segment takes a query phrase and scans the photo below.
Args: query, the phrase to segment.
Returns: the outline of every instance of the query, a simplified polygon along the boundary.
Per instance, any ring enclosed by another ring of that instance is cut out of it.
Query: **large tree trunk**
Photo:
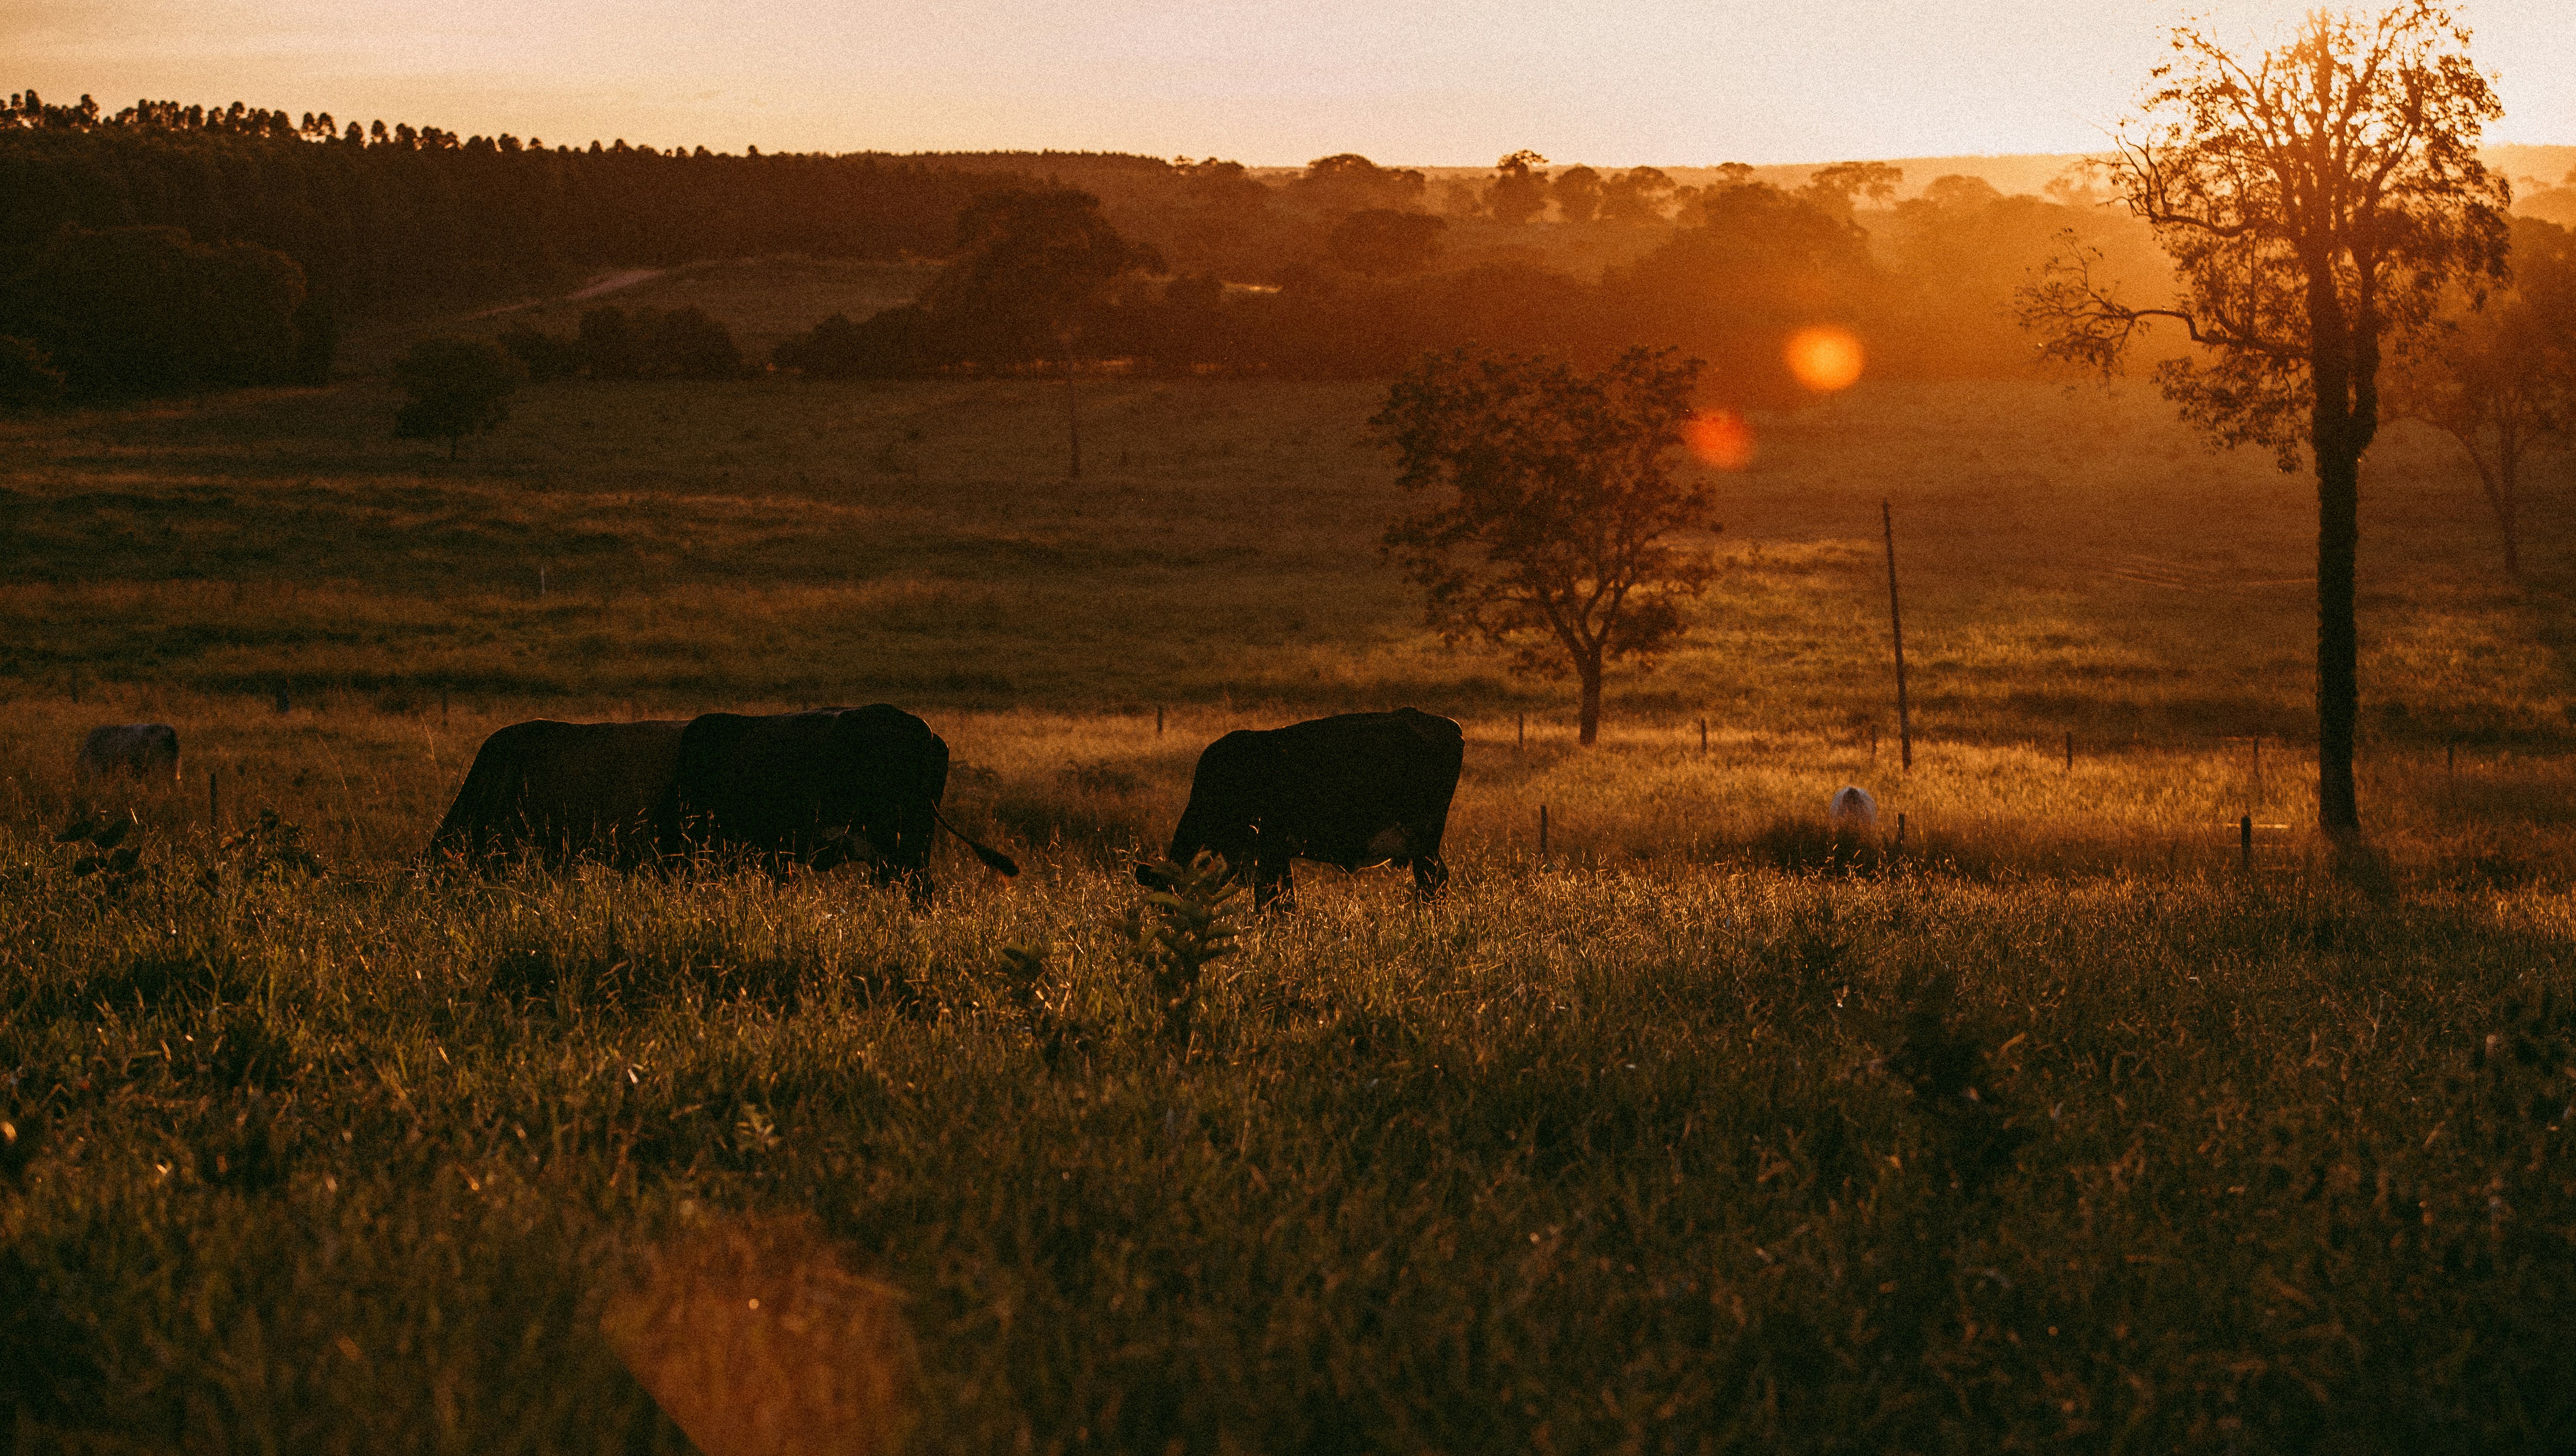
[[[2377,340],[2366,313],[2358,328],[2339,294],[2331,255],[2306,256],[2310,376],[2313,390],[2310,440],[2318,484],[2319,512],[2317,589],[2318,611],[2319,822],[2322,829],[2338,840],[2357,839],[2359,827],[2354,761],[2358,706],[2358,639],[2356,609],[2359,461],[2376,431]]]
[[[1597,741],[1601,707],[1603,668],[1598,656],[1587,660],[1579,659],[1576,665],[1580,683],[1579,728],[1579,745],[1590,746]]]
[[[2319,431],[2315,446],[2319,497],[2318,600],[2319,811],[2321,828],[2339,837],[2359,832],[2354,761],[2358,698],[2358,641],[2356,609],[2359,450],[2350,446],[2348,431]]]

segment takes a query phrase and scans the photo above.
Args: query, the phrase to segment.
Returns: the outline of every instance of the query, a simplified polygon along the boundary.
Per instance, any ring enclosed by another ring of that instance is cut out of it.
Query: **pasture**
[[[778,378],[719,385],[542,385],[460,461],[388,439],[392,399],[367,383],[0,424],[9,558],[0,621],[0,1114],[20,1130],[0,1171],[0,1387],[20,1449],[682,1450],[637,1376],[645,1314],[751,1354],[695,1385],[697,1409],[817,1387],[781,1373],[803,1358],[859,1392],[793,1416],[857,1449],[1105,1451],[2562,1449],[2576,1426],[2563,1307],[2576,1290],[2576,896],[2566,479],[2543,475],[2525,583],[2506,581],[2473,485],[2433,439],[2392,429],[2364,488],[2365,854],[2338,861],[2307,834],[2308,484],[2253,457],[2203,454],[2149,397],[2038,385],[1879,385],[1759,427],[1753,468],[1719,477],[1729,566],[1683,653],[1613,681],[1603,746],[1573,747],[1569,691],[1429,638],[1372,542],[1401,505],[1360,436],[1373,386],[1086,379],[1083,480],[1064,480],[1060,383],[825,384]],[[962,824],[1004,837],[1029,868],[1005,884],[947,850],[926,911],[831,876],[448,880],[415,858],[483,734],[517,718],[638,716],[886,699],[914,708],[950,741]],[[1448,899],[1417,911],[1397,875],[1304,870],[1301,910],[1254,925],[1192,982],[1183,1037],[1124,856],[1168,833],[1198,747],[1227,728],[1405,702],[1468,726]],[[137,788],[70,777],[82,727],[144,718],[180,729],[181,780]],[[1897,769],[1877,505],[1894,504],[1918,731],[1913,772]],[[64,825],[131,809],[132,871],[82,871]],[[1817,821],[1842,782],[1878,795],[1889,838],[1836,843]]]

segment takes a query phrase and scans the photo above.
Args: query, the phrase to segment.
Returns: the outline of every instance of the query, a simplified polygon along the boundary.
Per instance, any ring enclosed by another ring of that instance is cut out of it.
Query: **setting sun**
[[[1848,387],[1857,381],[1863,369],[1864,351],[1860,341],[1847,330],[1833,326],[1818,326],[1801,329],[1791,336],[1784,351],[1789,370],[1802,386],[1815,393],[1833,393]]]

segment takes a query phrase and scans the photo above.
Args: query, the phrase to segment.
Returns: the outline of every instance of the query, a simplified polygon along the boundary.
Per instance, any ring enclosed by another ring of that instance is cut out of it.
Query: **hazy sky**
[[[1561,162],[1698,164],[2093,149],[2162,53],[2159,30],[2187,9],[2168,0],[1776,0],[1754,3],[1383,0],[899,0],[0,0],[0,84],[68,101],[87,91],[112,109],[142,97],[264,106],[584,144],[594,138],[736,150],[1104,149],[1291,165],[1336,150],[1413,164],[1480,165],[1524,145]],[[2491,141],[2576,142],[2576,4],[2569,0],[2477,0],[2462,6],[2509,110]],[[2303,11],[2298,0],[2213,0],[2218,24],[2252,36]]]

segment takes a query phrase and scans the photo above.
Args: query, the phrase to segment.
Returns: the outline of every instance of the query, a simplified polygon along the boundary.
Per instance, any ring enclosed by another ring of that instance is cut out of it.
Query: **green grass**
[[[369,384],[0,424],[0,1111],[23,1135],[0,1161],[0,1421],[19,1450],[680,1450],[687,1442],[630,1371],[634,1309],[696,1311],[704,1351],[787,1350],[725,1391],[812,1397],[824,1368],[902,1391],[915,1451],[2558,1450],[2576,1433],[2564,1307],[2576,1290],[2576,838],[2565,478],[2543,479],[2525,583],[2507,581],[2466,477],[2429,439],[2393,430],[2367,482],[2364,853],[2337,857],[2309,835],[2307,487],[2254,459],[2203,454],[2144,398],[2019,386],[1878,387],[1762,428],[1755,468],[1723,478],[1730,566],[1684,652],[1615,683],[1604,744],[1573,746],[1565,689],[1432,641],[1371,543],[1400,502],[1358,436],[1373,390],[1257,381],[1087,383],[1085,481],[1061,478],[1061,392],[1039,383],[822,385],[775,377],[722,386],[542,386],[458,464],[388,439],[392,400]],[[921,710],[956,754],[951,807],[1030,866],[1006,885],[945,850],[927,910],[838,877],[449,880],[415,859],[483,735],[524,716],[609,717],[883,699]],[[1400,875],[1321,872],[1202,978],[1190,1044],[1170,1044],[1121,858],[1168,833],[1198,748],[1227,728],[1400,701],[1456,714],[1470,730],[1445,902],[1416,911]],[[185,777],[154,787],[78,783],[68,760],[86,725],[145,718],[180,728]],[[1895,504],[1919,741],[1900,773],[1884,652],[1878,500]],[[856,1275],[890,1286],[909,1334],[834,1344],[805,1315]],[[81,875],[55,831],[100,811],[135,817],[133,876]],[[1816,816],[1839,783],[1868,785],[1908,836],[1835,841]],[[719,272],[704,297],[786,308]],[[298,869],[264,810],[319,858]]]

